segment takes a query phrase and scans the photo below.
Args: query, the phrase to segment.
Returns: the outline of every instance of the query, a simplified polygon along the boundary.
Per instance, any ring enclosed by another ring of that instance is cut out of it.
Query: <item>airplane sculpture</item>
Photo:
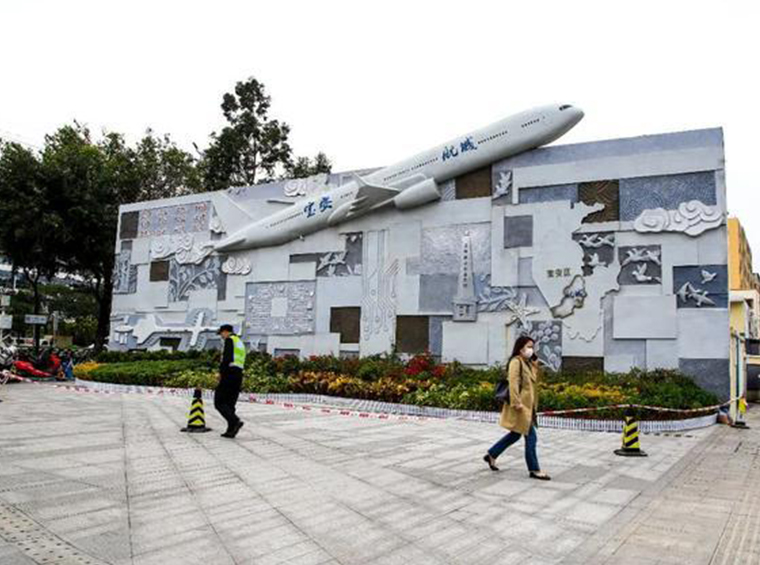
[[[440,186],[443,182],[508,157],[554,141],[574,127],[583,117],[583,111],[566,104],[540,107],[517,114],[455,139],[405,160],[362,177],[355,175],[352,181],[318,195],[296,201],[289,206],[243,228],[214,245],[214,251],[230,251],[278,245],[353,219],[372,211],[392,205],[401,211],[430,203],[441,198]]]

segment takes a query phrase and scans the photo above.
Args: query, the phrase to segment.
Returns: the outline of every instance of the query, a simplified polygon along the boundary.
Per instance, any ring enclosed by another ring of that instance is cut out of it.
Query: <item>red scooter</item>
[[[28,360],[17,360],[13,362],[13,369],[15,373],[22,377],[41,379],[52,379],[56,378],[61,367],[61,360],[53,351],[48,355],[43,356],[36,363]]]

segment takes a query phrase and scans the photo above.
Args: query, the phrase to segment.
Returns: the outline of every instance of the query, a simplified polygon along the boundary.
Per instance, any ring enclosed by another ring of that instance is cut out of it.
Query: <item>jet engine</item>
[[[434,178],[430,178],[413,185],[405,189],[393,198],[393,203],[396,208],[403,210],[412,208],[426,204],[441,198],[441,192]]]

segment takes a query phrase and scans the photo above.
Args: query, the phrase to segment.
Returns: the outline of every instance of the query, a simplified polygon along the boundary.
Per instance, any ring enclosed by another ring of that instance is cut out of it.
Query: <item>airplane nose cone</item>
[[[572,115],[573,125],[577,124],[584,116],[585,115],[583,111],[579,108],[575,107],[573,108],[572,109]]]

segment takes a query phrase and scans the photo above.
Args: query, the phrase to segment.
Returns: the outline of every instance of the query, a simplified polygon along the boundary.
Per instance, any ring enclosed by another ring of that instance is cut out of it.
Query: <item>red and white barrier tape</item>
[[[253,394],[241,394],[240,398],[247,402],[268,405],[277,405],[289,409],[299,409],[305,411],[318,411],[323,413],[364,418],[411,420],[422,421],[428,419],[436,419],[436,416],[427,416],[396,414],[392,414],[385,412],[371,412],[332,407],[322,407],[286,401],[278,401],[268,398],[260,398]],[[537,416],[546,417],[593,412],[616,409],[643,409],[658,412],[689,414],[709,413],[736,402],[740,398],[734,398],[721,404],[693,409],[677,409],[635,404],[621,404],[562,410],[552,410],[537,412]],[[187,397],[191,395],[193,389],[185,389],[158,387],[149,387],[141,385],[122,385],[116,384],[120,389],[115,391],[87,386],[54,382],[53,386],[57,388],[97,394],[108,394],[123,393],[177,396]],[[16,375],[12,375],[16,380],[41,384],[37,381]],[[211,391],[204,391],[209,399]]]
[[[536,413],[539,416],[553,416],[566,414],[583,413],[613,409],[641,409],[659,412],[680,413],[684,414],[710,412],[717,410],[739,400],[739,398],[734,398],[723,403],[710,406],[693,409],[677,409],[636,404],[622,404],[564,410],[544,411]]]
[[[365,419],[371,419],[409,421],[424,421],[432,418],[428,416],[423,416],[396,414],[370,412],[330,407],[321,407],[263,398],[259,398],[254,394],[240,394],[240,399],[247,402],[268,405],[281,406],[287,409],[299,409],[303,411],[312,411],[327,414],[334,414],[344,416],[354,416]],[[150,387],[139,385],[116,385],[125,387],[119,390],[112,390],[102,389],[86,386],[53,382],[52,386],[57,389],[78,392],[112,395],[120,393],[137,394],[145,394],[159,396],[191,397],[194,389],[186,389],[155,387]],[[43,384],[39,381],[15,375],[16,380],[38,384]],[[206,398],[210,397],[210,391],[204,391]]]

